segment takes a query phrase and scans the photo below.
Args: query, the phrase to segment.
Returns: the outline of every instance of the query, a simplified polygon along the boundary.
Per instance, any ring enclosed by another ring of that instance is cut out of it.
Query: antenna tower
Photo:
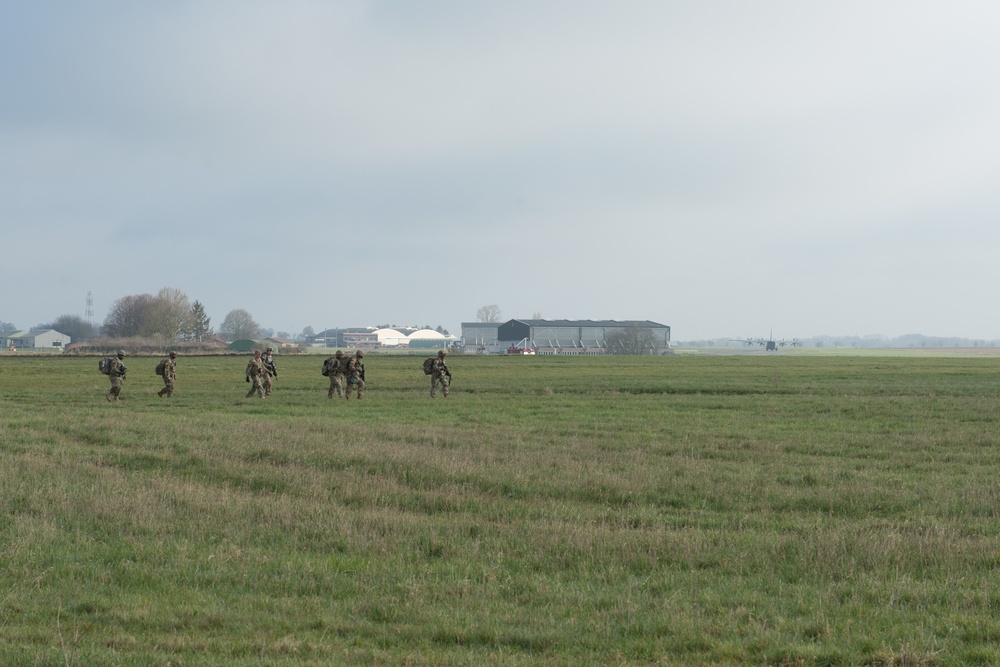
[[[88,291],[86,301],[86,305],[85,318],[88,323],[92,323],[93,315],[93,303],[92,292]]]

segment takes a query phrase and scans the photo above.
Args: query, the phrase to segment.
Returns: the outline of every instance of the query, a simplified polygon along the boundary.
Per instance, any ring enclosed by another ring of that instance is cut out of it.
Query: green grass
[[[0,358],[0,660],[5,665],[911,665],[988,665],[1000,663],[1000,427],[1000,358],[793,355],[638,358],[449,357],[455,380],[451,397],[430,400],[419,357],[368,356],[365,400],[328,400],[317,355],[281,357],[274,396],[245,400],[244,357],[180,358],[175,397],[161,400],[154,358],[131,358],[121,404],[106,403],[107,381],[91,358],[6,356]]]

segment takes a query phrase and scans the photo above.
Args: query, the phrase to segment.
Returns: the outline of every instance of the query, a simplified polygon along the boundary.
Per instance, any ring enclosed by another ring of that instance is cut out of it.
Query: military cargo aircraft
[[[731,339],[732,342],[743,342],[747,347],[756,346],[764,347],[766,351],[777,351],[779,347],[783,347],[787,346],[796,347],[803,346],[797,337],[790,340],[785,340],[775,341],[772,334],[768,339],[760,338]]]

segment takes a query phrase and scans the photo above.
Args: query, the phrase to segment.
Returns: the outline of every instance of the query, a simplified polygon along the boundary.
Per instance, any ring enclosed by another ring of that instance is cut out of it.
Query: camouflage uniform
[[[164,388],[157,393],[161,397],[165,396],[172,397],[176,378],[176,352],[170,352],[168,358],[163,360],[163,372]]]
[[[347,393],[349,399],[350,385],[357,385],[357,399],[361,399],[365,390],[364,369],[363,359],[364,355],[363,351],[358,350],[355,356],[350,359],[347,365],[347,384],[348,382]]]
[[[253,382],[252,386],[245,398],[249,398],[256,394],[262,400],[265,396],[263,387],[261,383],[261,379],[264,373],[263,363],[260,352],[258,350],[248,363],[246,370],[246,374],[247,382]]]
[[[111,387],[109,391],[106,395],[107,401],[120,401],[120,395],[127,370],[123,362],[125,351],[119,350],[114,358],[112,356],[109,375]]]
[[[438,386],[440,384],[443,396],[447,397],[449,393],[450,377],[450,372],[445,363],[445,358],[446,352],[440,349],[437,356],[432,363],[431,385],[430,394],[431,398],[435,397]]]
[[[325,363],[327,367],[330,380],[330,387],[328,393],[328,398],[332,398],[336,394],[338,398],[349,398],[344,391],[344,386],[346,378],[343,361],[344,355],[342,351],[338,350],[335,356],[328,359]]]
[[[268,347],[265,353],[261,356],[264,372],[262,378],[262,386],[266,396],[270,396],[272,392],[272,386],[271,377],[277,378],[277,374],[276,367],[274,363],[272,354],[273,348]]]

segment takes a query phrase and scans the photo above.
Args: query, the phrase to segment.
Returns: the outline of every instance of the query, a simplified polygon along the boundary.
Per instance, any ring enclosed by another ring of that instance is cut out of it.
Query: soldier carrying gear
[[[177,353],[174,351],[170,351],[167,358],[162,360],[157,367],[156,372],[163,377],[165,386],[157,393],[161,397],[172,397],[176,376],[176,361]]]
[[[261,400],[265,397],[263,387],[261,383],[261,378],[264,372],[263,364],[260,350],[255,350],[254,357],[249,360],[246,370],[246,381],[253,383],[245,398],[249,398],[256,393]]]
[[[345,354],[339,349],[334,356],[326,360],[324,365],[325,369],[325,373],[330,379],[330,387],[328,393],[328,398],[332,398],[335,393],[338,397],[349,398],[344,391],[346,365],[343,360]]]
[[[127,370],[123,362],[125,355],[125,350],[118,350],[115,357],[111,359],[108,376],[109,375],[111,386],[106,395],[107,401],[120,401],[120,395],[123,382],[126,376]]]
[[[363,362],[364,354],[363,350],[357,350],[355,356],[349,360],[347,365],[348,387],[348,393],[350,390],[350,386],[354,384],[357,388],[357,399],[361,399],[365,388],[365,371]]]
[[[277,370],[272,356],[273,348],[268,346],[266,351],[261,357],[264,370],[262,377],[262,386],[267,397],[272,394],[272,383],[271,378],[277,378]]]
[[[431,363],[431,385],[430,394],[431,398],[435,397],[439,384],[444,397],[448,397],[451,377],[450,371],[445,363],[446,351],[443,349],[438,352],[437,357]]]

